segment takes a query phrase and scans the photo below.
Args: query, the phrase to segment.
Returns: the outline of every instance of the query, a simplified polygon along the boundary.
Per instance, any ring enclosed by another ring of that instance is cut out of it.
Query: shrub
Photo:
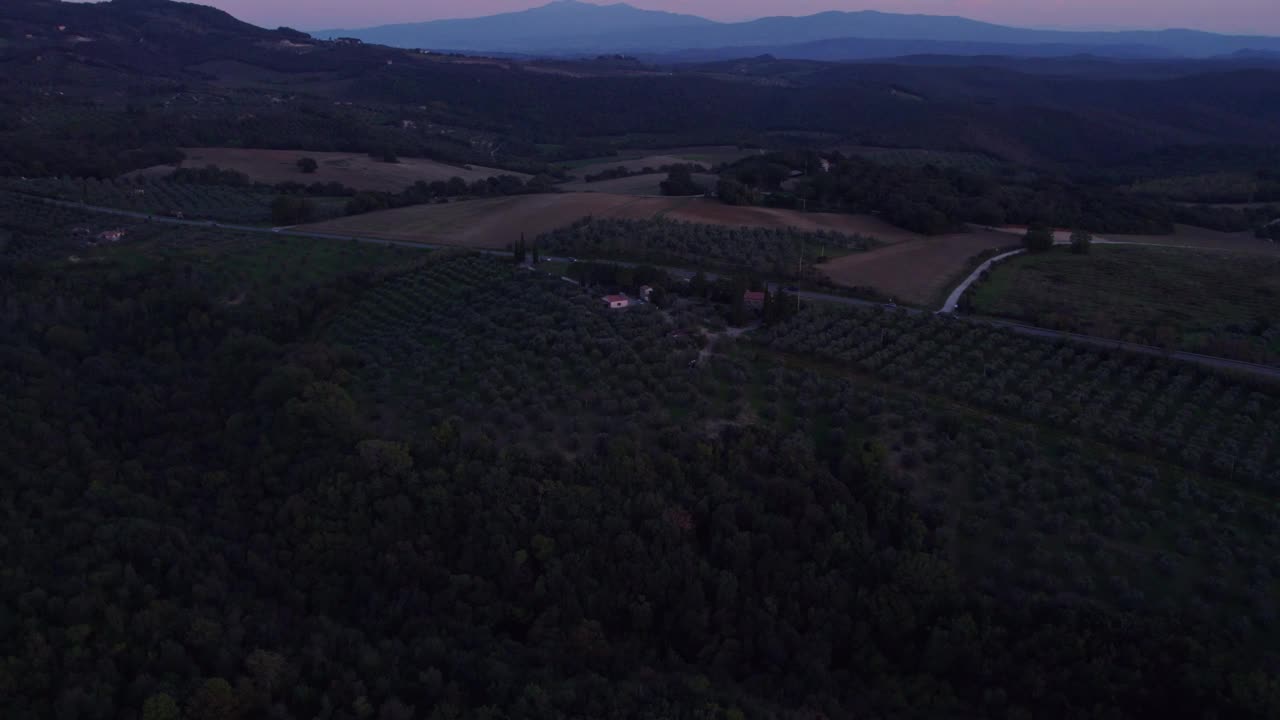
[[[1052,230],[1042,225],[1032,225],[1023,238],[1023,245],[1029,252],[1036,253],[1045,252],[1052,248],[1054,239]]]
[[[1077,254],[1087,254],[1090,250],[1093,240],[1092,235],[1086,231],[1082,230],[1077,230],[1070,236],[1070,242],[1071,252]]]

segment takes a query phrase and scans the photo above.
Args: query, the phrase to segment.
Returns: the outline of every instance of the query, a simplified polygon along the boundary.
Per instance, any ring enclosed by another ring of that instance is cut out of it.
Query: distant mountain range
[[[571,0],[557,0],[549,4],[524,11],[478,18],[391,25],[360,29],[323,30],[312,34],[322,38],[349,37],[392,46],[444,50],[559,55],[612,53],[688,55],[686,59],[728,58],[767,52],[779,57],[835,60],[898,56],[912,54],[995,54],[1015,56],[1040,56],[1085,54],[1118,57],[1212,57],[1247,51],[1280,53],[1280,37],[1231,36],[1188,30],[1092,32],[1022,29],[949,16],[910,15],[875,12],[826,12],[804,17],[769,17],[747,22],[722,23],[690,15],[644,10],[626,4],[598,5]]]

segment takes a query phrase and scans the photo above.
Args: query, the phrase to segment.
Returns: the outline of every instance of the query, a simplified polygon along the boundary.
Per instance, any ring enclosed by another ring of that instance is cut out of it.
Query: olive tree
[[[1091,248],[1093,237],[1088,231],[1078,229],[1070,236],[1070,244],[1071,252],[1075,254],[1088,254]]]

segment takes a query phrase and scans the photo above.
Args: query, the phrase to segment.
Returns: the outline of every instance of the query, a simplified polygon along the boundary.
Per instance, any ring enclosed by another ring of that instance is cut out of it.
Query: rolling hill
[[[0,143],[10,151],[0,158],[0,171],[16,175],[111,175],[178,161],[180,147],[231,147],[347,153],[381,152],[539,174],[555,163],[604,156],[619,148],[697,145],[773,145],[780,138],[821,136],[824,143],[971,152],[1029,166],[1087,169],[1126,164],[1134,157],[1171,147],[1272,146],[1280,135],[1280,75],[1266,53],[1244,53],[1217,60],[926,56],[860,63],[836,63],[766,57],[658,66],[635,62],[536,60],[431,54],[384,46],[323,41],[293,30],[256,28],[210,7],[159,0],[126,0],[97,4],[24,1],[0,6]],[[578,4],[563,4],[531,13],[578,13]],[[705,23],[660,14],[651,21]],[[1263,157],[1252,149],[1236,156]],[[600,12],[630,14],[625,7]]]
[[[801,17],[778,16],[737,23],[720,23],[692,16],[642,10],[623,3],[603,6],[571,0],[558,0],[547,5],[520,12],[463,20],[446,20],[358,29],[326,30],[315,33],[320,38],[347,36],[395,46],[447,50],[544,54],[649,53],[726,48],[777,47],[834,40],[844,41],[846,57],[887,57],[924,52],[954,52],[962,54],[1045,54],[1057,46],[1059,54],[1076,54],[1087,48],[1099,55],[1162,57],[1210,57],[1244,51],[1280,52],[1280,39],[1260,36],[1231,36],[1188,30],[1084,32],[1014,28],[952,16],[894,14],[874,11],[826,12]],[[853,52],[851,43],[862,47],[861,54]],[[949,43],[928,48],[920,43]],[[822,59],[847,59],[837,55]]]
[[[592,45],[592,37],[646,33],[663,34],[680,29],[714,27],[716,23],[696,16],[639,9],[624,3],[600,5],[574,0],[555,0],[549,4],[527,10],[479,18],[453,19],[416,23],[386,25],[356,30],[322,30],[312,33],[318,38],[353,37],[369,42],[401,47],[418,47],[438,49],[512,51],[542,50],[560,43],[581,47]]]

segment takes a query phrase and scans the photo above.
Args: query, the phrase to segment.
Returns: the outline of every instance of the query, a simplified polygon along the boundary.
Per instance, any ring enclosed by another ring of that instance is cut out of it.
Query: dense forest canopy
[[[1081,182],[1046,174],[982,174],[929,164],[921,166],[891,165],[838,153],[827,155],[794,151],[747,158],[723,174],[718,191],[721,200],[730,204],[762,204],[787,207],[878,213],[896,225],[929,235],[962,229],[966,223],[990,226],[1044,224],[1056,227],[1087,227],[1100,232],[1160,234],[1172,231],[1172,210],[1162,203],[1116,192],[1112,187]]]
[[[731,343],[698,369],[698,304],[612,313],[574,285],[475,256],[281,240],[279,245],[206,231],[198,242],[173,244],[137,225],[138,241],[69,252],[67,228],[93,221],[70,210],[7,199],[0,346],[0,422],[10,474],[0,489],[6,522],[0,615],[0,687],[12,718],[485,717],[1025,717],[1274,716],[1279,698],[1268,649],[1275,621],[1225,577],[1182,593],[1153,594],[1141,583],[1191,579],[1205,552],[1265,585],[1273,581],[1275,513],[1188,470],[1153,469],[1076,440],[1048,441],[1023,419],[977,419],[924,395],[798,364],[795,368]],[[1197,534],[1150,571],[1115,580],[1146,561],[1111,549],[1123,537],[1143,548],[1158,513]],[[831,318],[804,314],[777,327],[778,350]],[[972,478],[985,500],[946,500],[952,478]],[[1077,537],[1083,561],[1046,554],[1059,537]],[[987,541],[1031,552],[1013,566]],[[1195,510],[1219,507],[1228,529]],[[1216,621],[1238,606],[1241,620]]]

